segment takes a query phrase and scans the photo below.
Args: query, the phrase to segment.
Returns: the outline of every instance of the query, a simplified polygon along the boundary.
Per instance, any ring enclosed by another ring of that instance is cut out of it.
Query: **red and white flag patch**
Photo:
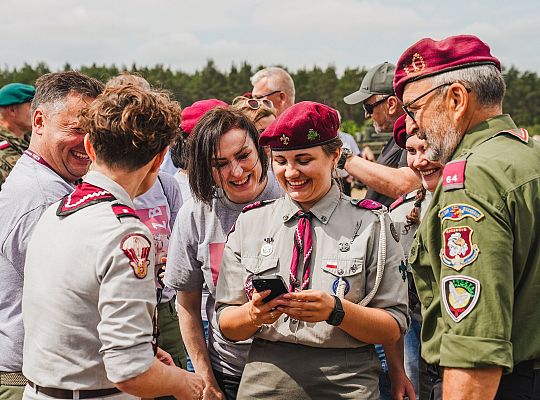
[[[442,184],[444,192],[445,191],[457,189],[463,189],[465,186],[465,171],[467,160],[456,160],[448,163],[445,167],[443,171]]]

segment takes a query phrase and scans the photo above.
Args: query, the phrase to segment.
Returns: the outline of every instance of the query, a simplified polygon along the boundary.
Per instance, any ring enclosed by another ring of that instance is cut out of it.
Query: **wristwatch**
[[[337,163],[336,167],[339,169],[344,169],[345,164],[347,159],[353,156],[353,152],[348,148],[344,148],[346,147],[342,148],[342,152],[340,157]]]
[[[345,315],[342,305],[341,301],[338,296],[332,295],[334,297],[335,301],[334,309],[333,310],[329,317],[326,321],[329,324],[333,326],[339,326],[343,320]]]

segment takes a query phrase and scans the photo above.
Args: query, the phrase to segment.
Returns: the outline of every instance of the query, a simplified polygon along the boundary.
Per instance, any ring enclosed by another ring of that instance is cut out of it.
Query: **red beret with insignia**
[[[399,147],[404,148],[406,147],[406,142],[408,138],[406,130],[406,120],[407,114],[403,114],[396,120],[394,125],[393,132],[393,137],[395,142]]]
[[[489,46],[474,35],[457,35],[438,41],[428,38],[422,39],[407,49],[401,56],[397,64],[394,79],[394,90],[397,97],[402,101],[405,84],[428,77],[450,71],[482,65],[494,65],[501,71],[500,61],[491,55]]]
[[[197,123],[202,117],[205,113],[215,108],[219,107],[223,108],[227,108],[228,104],[220,100],[216,99],[209,99],[205,100],[201,100],[194,103],[190,106],[183,109],[181,113],[182,120],[181,123],[181,129],[189,135],[190,135],[193,129]]]
[[[287,109],[271,124],[266,129],[261,135],[259,141],[260,145],[269,147],[274,150],[293,150],[318,146],[329,142],[337,137],[340,124],[337,111],[323,104],[309,101],[305,101],[296,104]]]

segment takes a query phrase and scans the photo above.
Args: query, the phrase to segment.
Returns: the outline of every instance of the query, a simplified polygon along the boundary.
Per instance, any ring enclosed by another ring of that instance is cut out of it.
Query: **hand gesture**
[[[329,294],[323,291],[310,289],[298,292],[288,293],[277,299],[278,301],[278,311],[282,312],[295,319],[307,322],[318,322],[325,321],[330,317],[335,305],[335,299]]]
[[[284,313],[276,309],[279,299],[283,298],[281,296],[266,303],[263,302],[263,299],[270,295],[271,291],[267,290],[260,293],[254,292],[251,300],[248,304],[248,311],[250,319],[255,326],[260,327],[264,324],[273,324]]]

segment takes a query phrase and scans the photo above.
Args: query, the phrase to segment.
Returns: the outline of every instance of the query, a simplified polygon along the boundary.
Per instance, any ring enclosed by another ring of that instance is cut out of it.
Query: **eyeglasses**
[[[402,106],[403,109],[408,116],[416,123],[415,117],[415,113],[420,110],[423,105],[418,108],[419,109],[414,110],[410,110],[409,107],[416,102],[429,94],[442,87],[451,85],[454,82],[449,82],[451,83],[445,83],[437,86],[424,93],[406,104]]]
[[[373,114],[375,107],[376,107],[386,101],[390,96],[387,96],[382,99],[370,104],[368,103],[363,103],[363,107],[366,113],[366,114],[371,115]]]
[[[280,90],[276,90],[264,95],[256,95],[258,96],[253,95],[253,98],[256,99],[262,99],[268,97],[277,93],[283,92]]]
[[[254,99],[256,98],[251,99],[243,96],[238,96],[232,100],[232,105],[242,105],[240,106],[246,105],[252,109],[255,110],[259,109],[261,107],[261,103],[265,107],[273,109],[274,107],[273,103],[271,100],[267,99]]]

